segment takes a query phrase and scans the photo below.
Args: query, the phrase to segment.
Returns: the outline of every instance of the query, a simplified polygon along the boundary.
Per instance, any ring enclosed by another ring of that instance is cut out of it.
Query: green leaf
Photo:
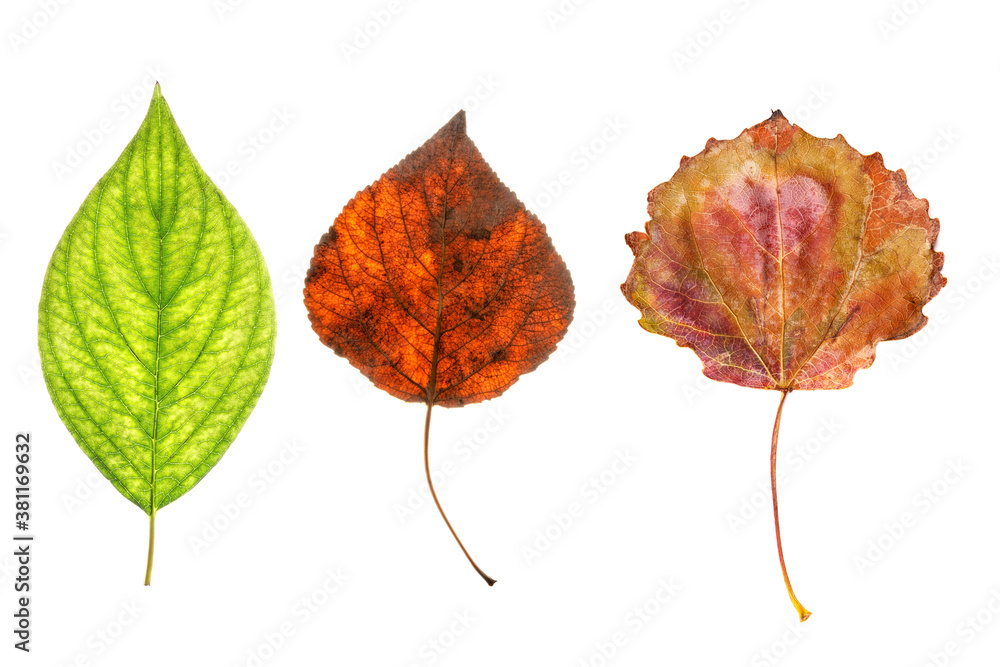
[[[264,259],[246,224],[196,161],[157,85],[143,124],[112,168],[100,179],[70,223],[54,251],[44,281],[39,310],[39,342],[43,374],[57,412],[76,441],[101,472],[127,498],[150,516],[150,561],[154,513],[194,487],[222,457],[255,406],[268,377],[274,351],[276,325],[273,292]]]

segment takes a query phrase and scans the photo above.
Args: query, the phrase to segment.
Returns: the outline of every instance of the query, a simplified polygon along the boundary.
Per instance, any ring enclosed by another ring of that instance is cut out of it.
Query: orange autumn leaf
[[[541,223],[497,177],[466,133],[465,112],[461,111],[424,144],[354,197],[346,206],[317,246],[305,282],[305,301],[313,328],[323,342],[353,364],[379,388],[402,400],[427,404],[424,444],[427,480],[434,494],[427,463],[427,438],[432,406],[456,407],[498,397],[521,376],[539,366],[554,350],[573,317],[574,295],[571,277]],[[494,582],[477,567],[462,545],[467,558],[489,583]]]
[[[831,140],[814,137],[788,122],[779,111],[730,141],[709,140],[703,153],[682,159],[674,177],[650,191],[646,232],[633,232],[625,237],[636,258],[621,291],[641,313],[640,326],[693,349],[703,361],[705,374],[711,379],[783,392],[772,436],[772,487],[779,556],[788,591],[803,621],[808,615],[792,593],[782,557],[773,474],[781,407],[790,391],[850,387],[856,372],[873,364],[877,342],[909,337],[927,323],[921,309],[944,285],[943,254],[934,250],[939,224],[928,216],[928,202],[911,194],[902,171],[887,170],[879,153],[863,156],[839,136]]]

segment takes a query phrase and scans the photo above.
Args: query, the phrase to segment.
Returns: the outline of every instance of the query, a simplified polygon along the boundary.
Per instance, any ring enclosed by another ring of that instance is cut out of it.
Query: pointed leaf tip
[[[453,134],[462,135],[467,135],[466,122],[466,113],[464,109],[460,109],[440,130]]]
[[[166,102],[165,97],[163,96],[159,82],[157,81],[154,86],[154,88],[147,111],[147,120],[156,108],[166,108],[168,116],[170,114],[169,107]]]

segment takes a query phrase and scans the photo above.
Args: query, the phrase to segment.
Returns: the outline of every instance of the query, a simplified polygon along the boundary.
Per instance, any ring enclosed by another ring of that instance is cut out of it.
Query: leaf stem
[[[791,389],[783,389],[775,419],[772,436],[770,461],[773,510],[778,554],[785,585],[790,599],[799,615],[800,622],[807,620],[812,614],[799,601],[795,595],[787,573],[782,547],[779,524],[776,473],[777,450],[779,429],[782,412],[786,397],[790,393]]]
[[[151,583],[151,578],[153,562],[154,552],[155,522],[155,509],[149,514],[149,536],[147,562],[144,585],[148,587]]]
[[[424,465],[427,482],[433,499],[441,515],[456,541],[474,569],[486,582],[489,586],[493,586],[496,582],[496,580],[487,575],[475,562],[461,541],[445,513],[435,491],[429,465],[429,434],[432,406],[433,408],[433,402],[428,401],[425,421],[424,434]]]

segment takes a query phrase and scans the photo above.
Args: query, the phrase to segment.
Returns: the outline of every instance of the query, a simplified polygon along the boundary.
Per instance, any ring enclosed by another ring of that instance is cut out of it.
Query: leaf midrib
[[[435,278],[438,291],[438,305],[433,342],[431,366],[428,385],[428,397],[431,393],[430,389],[432,382],[434,388],[432,401],[436,401],[439,392],[437,385],[437,371],[440,354],[440,345],[443,334],[454,330],[472,318],[467,318],[446,330],[442,330],[444,291],[443,287],[446,263],[447,241],[446,243],[447,205],[448,188],[446,183],[442,208],[441,229],[441,251],[437,274]],[[524,247],[524,232],[517,245],[517,254],[509,263],[503,279],[498,281],[493,292],[484,302],[477,314],[481,312],[494,301],[507,283],[513,269],[520,260]],[[508,342],[500,350],[507,350],[533,312],[533,308],[539,297],[537,290],[532,299],[531,307],[526,309],[524,318]],[[462,378],[446,387],[446,391],[454,389],[478,374],[494,360],[489,359]],[[484,334],[491,327],[487,324],[482,330],[448,354],[453,354]],[[446,174],[451,174],[452,157],[449,158]],[[461,279],[448,290],[448,294],[461,284]],[[476,267],[482,259],[482,253],[476,262]],[[460,177],[465,175],[464,171]]]
[[[783,224],[781,214],[780,188],[778,166],[778,146],[779,142],[777,124],[774,124],[774,131],[775,147],[773,155],[775,194],[775,216],[778,234],[779,255],[777,259],[778,263],[780,292],[780,308],[781,330],[779,341],[778,358],[780,382],[779,387],[785,388],[786,307],[786,295],[784,266],[785,260],[784,235]]]
[[[163,291],[163,237],[162,228],[164,189],[163,180],[163,142],[162,105],[158,104],[156,117],[157,133],[157,152],[159,160],[158,181],[158,200],[159,209],[156,215],[158,248],[157,269],[157,315],[156,330],[155,363],[153,382],[154,388],[154,403],[153,430],[151,452],[150,487],[150,517],[156,514],[156,462],[160,404],[159,385],[160,349],[162,333]],[[174,173],[176,181],[177,169]],[[147,150],[143,155],[149,155]]]
[[[448,180],[446,176],[441,212],[440,231],[440,252],[437,275],[435,277],[437,292],[437,305],[433,338],[432,355],[428,377],[428,385],[426,391],[428,406],[433,405],[437,398],[437,373],[440,354],[441,329],[442,325],[444,304],[443,283],[445,268],[447,245],[446,229],[448,205]],[[445,173],[450,175],[452,164],[452,155],[449,155],[448,165]]]

